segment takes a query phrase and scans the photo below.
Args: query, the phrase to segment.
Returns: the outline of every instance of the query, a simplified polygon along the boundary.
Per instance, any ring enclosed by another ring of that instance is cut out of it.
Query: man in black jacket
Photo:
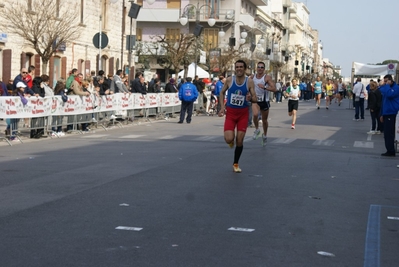
[[[145,94],[147,93],[145,89],[145,85],[141,82],[141,79],[143,76],[141,72],[137,72],[135,75],[135,79],[132,81],[130,86],[132,94],[133,93],[138,93]]]

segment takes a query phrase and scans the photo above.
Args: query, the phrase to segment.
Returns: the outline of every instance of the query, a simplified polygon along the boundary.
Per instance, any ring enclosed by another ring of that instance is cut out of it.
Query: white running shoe
[[[367,132],[367,134],[372,135],[376,134],[376,131],[370,130],[372,131]]]
[[[262,133],[262,146],[266,146],[267,142],[267,136],[264,136]]]
[[[253,136],[253,140],[255,140],[259,138],[260,134],[260,129],[256,129],[254,132]]]

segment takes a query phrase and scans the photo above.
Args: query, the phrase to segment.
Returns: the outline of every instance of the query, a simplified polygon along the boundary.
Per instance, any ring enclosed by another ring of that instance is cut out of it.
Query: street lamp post
[[[229,39],[229,46],[231,47],[235,46],[235,25],[238,23],[242,23],[245,27],[245,23],[241,21],[237,21],[233,23],[231,23],[232,27],[231,35]],[[241,39],[240,40],[240,44],[246,43],[245,42],[246,37],[247,39],[248,34],[245,30],[243,30],[240,35]],[[223,26],[221,26],[221,28],[218,34],[219,37],[224,37],[225,33],[223,29]],[[226,25],[228,25],[227,23]]]
[[[194,76],[198,75],[197,74],[197,67],[198,47],[198,35],[199,37],[202,31],[202,26],[198,23],[200,23],[200,11],[203,7],[207,6],[206,7],[210,8],[211,12],[210,18],[208,20],[208,25],[211,27],[215,25],[216,21],[214,17],[214,12],[213,7],[209,7],[211,6],[204,4],[206,5],[199,6],[199,3],[197,3],[197,6],[190,4],[186,5],[183,10],[183,14],[180,18],[179,20],[181,24],[183,26],[187,24],[189,17],[189,8],[191,8],[195,9],[195,13],[196,15],[195,19],[196,25],[194,34],[195,36],[195,57],[194,64],[195,62]]]

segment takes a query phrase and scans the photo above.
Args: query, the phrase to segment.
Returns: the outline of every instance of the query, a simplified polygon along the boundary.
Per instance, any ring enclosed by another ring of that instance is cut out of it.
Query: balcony
[[[297,13],[297,7],[295,3],[293,3],[289,8],[289,12],[292,13]]]
[[[138,23],[150,22],[157,23],[179,23],[179,19],[184,10],[169,8],[164,9],[160,8],[141,8],[137,20]],[[234,9],[219,9],[214,15],[217,23],[230,22],[236,20],[238,20]],[[200,17],[199,15],[200,22],[207,22],[211,14],[208,8],[203,7],[200,11]],[[189,23],[195,21],[196,17],[195,10],[188,12]],[[243,21],[254,24],[254,18],[250,19],[243,18],[247,21]]]
[[[178,22],[180,15],[180,10],[178,9],[166,9],[146,8],[141,8],[136,22]]]
[[[267,6],[268,4],[268,0],[249,0],[249,2],[250,2],[257,6]]]
[[[237,21],[242,21],[246,27],[253,28],[255,25],[255,18],[252,16],[248,14],[240,14],[238,18],[237,17]]]
[[[285,7],[289,7],[288,8],[292,6],[292,1],[290,0],[283,0],[282,4],[284,8]]]
[[[296,26],[293,24],[289,24],[288,29],[290,34],[296,34],[297,32]]]

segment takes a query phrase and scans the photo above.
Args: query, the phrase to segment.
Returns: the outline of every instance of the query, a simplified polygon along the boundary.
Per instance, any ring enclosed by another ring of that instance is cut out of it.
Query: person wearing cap
[[[172,77],[169,81],[170,82],[166,84],[165,89],[165,93],[174,93],[178,92],[177,85],[176,87],[175,81]]]

